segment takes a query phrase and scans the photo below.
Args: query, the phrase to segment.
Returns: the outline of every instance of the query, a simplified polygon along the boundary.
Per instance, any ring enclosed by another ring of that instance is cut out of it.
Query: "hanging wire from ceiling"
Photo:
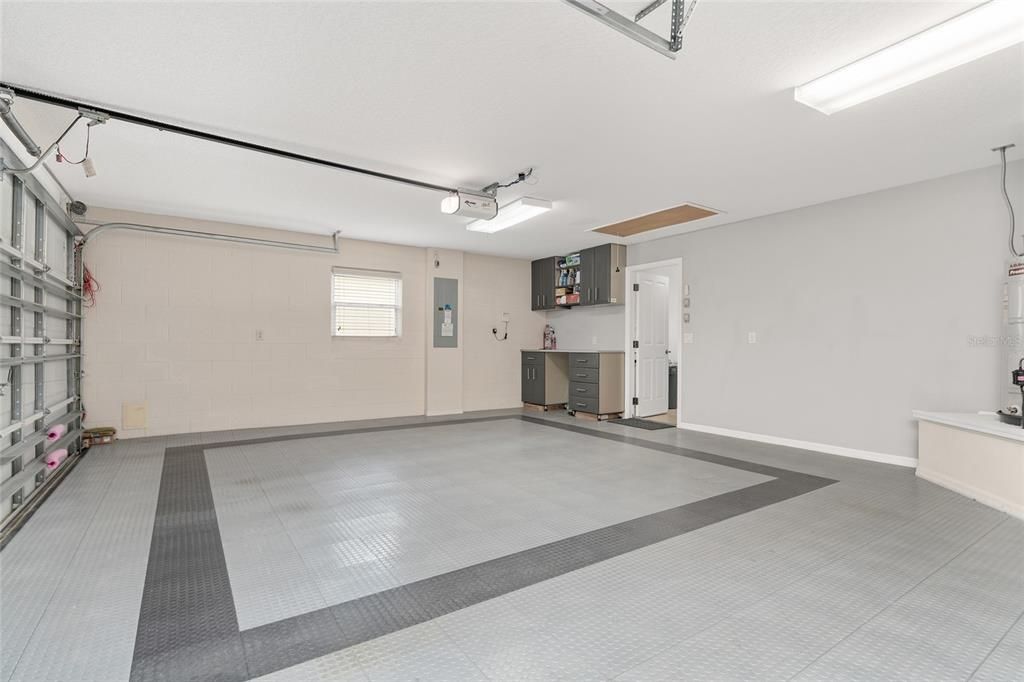
[[[1018,251],[1016,245],[1016,235],[1015,214],[1012,203],[1007,188],[1007,165],[1006,150],[1016,145],[1010,144],[993,149],[993,151],[999,151],[1001,158],[1001,191],[1009,214],[1010,220],[1009,248],[1012,255],[1019,258],[1024,256],[1024,250]]]
[[[74,165],[80,165],[86,161],[89,157],[89,153],[91,138],[91,132],[92,126],[87,126],[86,131],[87,135],[86,138],[84,154],[79,161],[73,161],[69,159],[58,144],[57,149],[57,161],[67,163]]]

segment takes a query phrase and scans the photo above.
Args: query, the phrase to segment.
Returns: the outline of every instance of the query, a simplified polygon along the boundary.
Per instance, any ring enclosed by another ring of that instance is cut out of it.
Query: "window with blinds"
[[[332,334],[336,336],[359,337],[396,337],[401,335],[402,282],[400,273],[369,270],[335,268],[332,273]]]

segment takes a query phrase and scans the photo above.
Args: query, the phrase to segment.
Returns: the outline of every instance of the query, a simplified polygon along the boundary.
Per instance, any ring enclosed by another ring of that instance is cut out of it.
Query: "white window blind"
[[[338,336],[373,337],[395,337],[401,334],[402,281],[400,273],[366,270],[334,268],[332,275],[333,335]]]

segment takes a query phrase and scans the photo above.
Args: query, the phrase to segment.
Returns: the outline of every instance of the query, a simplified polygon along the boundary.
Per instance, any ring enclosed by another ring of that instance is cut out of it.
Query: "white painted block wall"
[[[144,401],[148,409],[148,428],[120,432],[125,437],[425,414],[427,330],[425,285],[427,260],[425,249],[343,239],[340,255],[295,252],[236,244],[117,231],[101,235],[87,247],[86,263],[102,287],[95,307],[86,311],[84,335],[85,375],[83,386],[89,426],[112,425],[120,429],[122,404]],[[403,335],[396,339],[337,338],[330,335],[330,277],[332,265],[398,271],[404,275]],[[468,269],[473,272],[472,299],[464,305],[466,344],[462,351],[468,369],[507,361],[506,348],[478,342],[479,330],[468,326],[490,316],[471,312],[495,297],[508,307],[518,328],[540,335],[544,318],[529,311],[529,262],[494,259],[509,273],[521,274],[520,281],[484,277],[472,254],[464,254]],[[204,229],[282,240],[307,240],[326,245],[328,238],[176,218],[90,209],[90,219],[118,219],[192,229]],[[514,368],[510,379],[481,388],[471,379],[471,389],[461,401],[463,410],[519,406],[518,368]],[[463,391],[463,378],[442,374],[435,379],[434,393],[449,396]]]

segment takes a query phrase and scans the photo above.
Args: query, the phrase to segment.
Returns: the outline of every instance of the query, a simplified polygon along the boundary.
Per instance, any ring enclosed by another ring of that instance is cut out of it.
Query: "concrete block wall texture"
[[[427,407],[428,326],[426,289],[427,249],[342,239],[340,255],[297,252],[213,241],[116,231],[98,237],[87,246],[86,263],[102,287],[95,306],[87,311],[84,326],[85,379],[82,384],[89,426],[112,425],[126,438],[166,434],[425,414]],[[403,332],[400,338],[340,338],[331,336],[331,268],[335,266],[397,271],[403,274]],[[509,307],[515,323],[539,338],[544,318],[529,310],[529,262],[490,258],[521,281],[475,276],[472,299],[463,305],[464,330],[474,340],[456,350],[472,368],[507,362],[506,347],[479,343],[470,319],[484,319],[472,307],[489,305],[492,297]],[[102,209],[89,209],[90,220],[116,220],[322,244],[330,243],[328,238],[242,226]],[[434,376],[433,394],[445,396],[465,410],[519,405],[518,367],[509,378],[485,390],[471,380],[473,392],[462,397],[463,377],[446,371]],[[147,428],[122,430],[122,406],[146,403]],[[464,254],[467,265],[476,274],[475,255]]]
[[[996,409],[1004,380],[1003,349],[997,341],[1003,334],[1003,302],[1009,219],[1000,193],[999,170],[996,166],[631,246],[627,256],[631,265],[682,256],[684,282],[690,285],[692,344],[682,346],[680,407],[682,422],[902,457],[916,458],[917,431],[912,409],[971,412]],[[1024,213],[1024,161],[1010,164],[1007,182],[1019,216]],[[758,343],[748,344],[750,330],[758,333]]]

